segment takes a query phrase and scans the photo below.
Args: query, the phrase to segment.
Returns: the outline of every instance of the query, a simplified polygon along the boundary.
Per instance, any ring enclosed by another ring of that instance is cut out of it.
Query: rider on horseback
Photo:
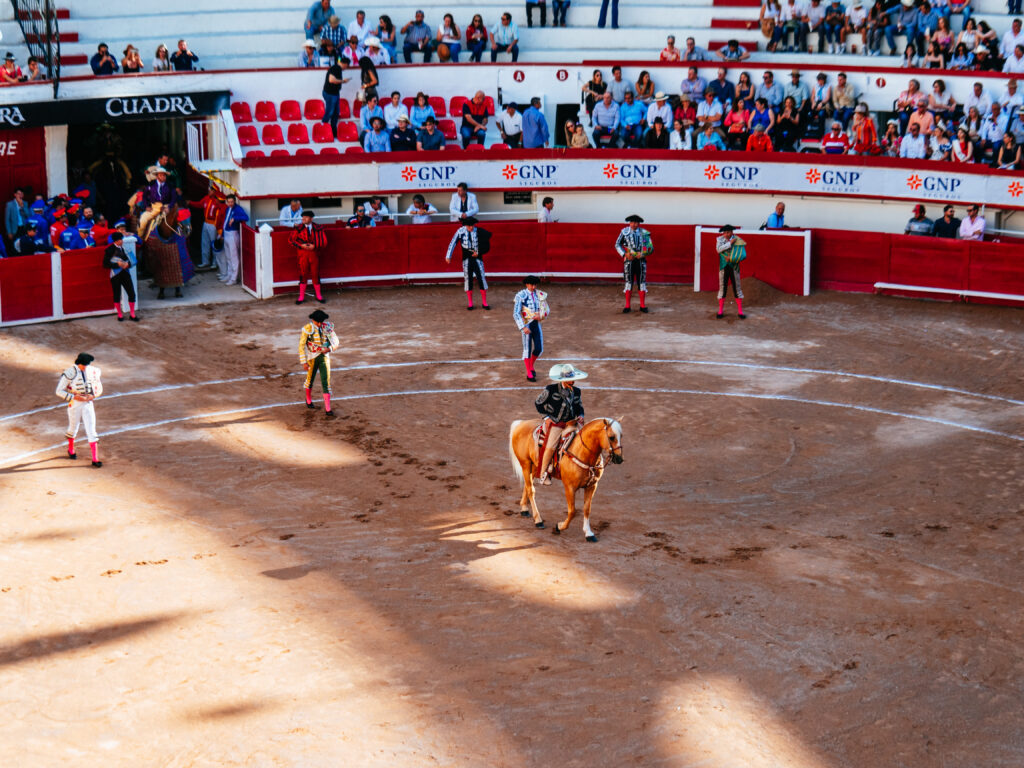
[[[544,417],[543,429],[546,440],[543,458],[540,465],[542,470],[540,484],[550,485],[551,481],[548,476],[553,455],[563,431],[572,431],[583,424],[584,412],[582,404],[581,390],[573,385],[573,382],[587,378],[588,374],[576,368],[571,364],[556,364],[550,369],[549,376],[555,383],[547,386],[536,402],[537,411]]]

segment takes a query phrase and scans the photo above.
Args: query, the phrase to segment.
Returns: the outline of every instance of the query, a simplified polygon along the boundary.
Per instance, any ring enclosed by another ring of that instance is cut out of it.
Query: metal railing
[[[61,68],[60,63],[60,42],[59,25],[56,9],[52,0],[11,0],[16,20],[21,28],[30,52],[45,69],[48,78],[52,83],[54,99],[59,90]]]
[[[188,157],[189,164],[201,172],[234,170],[235,168],[231,155],[230,143],[225,123],[219,115],[208,119],[188,121],[186,125]]]

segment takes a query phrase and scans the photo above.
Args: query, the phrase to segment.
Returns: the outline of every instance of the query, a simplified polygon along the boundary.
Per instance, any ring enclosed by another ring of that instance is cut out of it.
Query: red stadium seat
[[[485,148],[483,144],[471,143],[465,148],[468,150],[482,150]]]
[[[325,105],[323,101],[319,99],[310,99],[305,102],[304,111],[304,117],[308,120],[321,120],[325,113]]]
[[[495,106],[493,98],[489,96],[486,96],[484,102],[487,110],[487,114],[491,116],[495,116]]]
[[[267,101],[261,101],[256,103],[255,117],[258,122],[275,122],[277,118],[276,108],[273,102]]]
[[[276,149],[271,152],[270,157],[288,157],[292,154],[286,149]]]
[[[249,157],[257,158],[266,157],[266,154],[261,150],[251,150],[245,153],[245,158],[251,158]]]
[[[434,110],[437,118],[442,118],[447,116],[445,101],[443,97],[434,96],[432,97],[428,97],[428,103]]]
[[[340,155],[339,150],[335,147],[325,147],[320,150],[320,155]]]
[[[352,106],[353,106],[352,117],[358,118],[360,114],[362,106],[362,102],[357,99],[353,99]]]
[[[470,99],[464,96],[455,96],[451,98],[449,114],[453,117],[459,117],[462,113],[462,105],[470,100]]]
[[[407,108],[410,112],[415,105],[416,101],[416,97],[407,97],[402,100],[402,104]]]
[[[364,151],[362,147],[356,145],[354,146],[346,147],[345,154],[354,154],[363,153]]]
[[[280,119],[289,122],[297,121],[302,119],[302,113],[298,101],[294,100],[286,100],[281,103],[280,108]]]
[[[454,120],[448,119],[442,119],[438,121],[438,127],[444,137],[448,140],[454,140],[457,136],[456,126]]]
[[[462,152],[463,150],[460,144],[456,143],[452,144],[447,144],[443,147],[445,151],[455,151]]]
[[[296,156],[305,155],[314,155],[316,154],[314,150],[307,147],[303,147],[296,150],[295,154]]]
[[[274,123],[263,127],[262,134],[262,143],[265,145],[279,145],[284,144],[284,139],[280,125]]]
[[[342,119],[349,119],[351,116],[348,100],[341,100],[339,104],[339,117]]]
[[[328,144],[333,143],[335,139],[333,131],[329,124],[321,123],[316,123],[313,127],[312,138],[313,142],[319,144]]]
[[[235,102],[231,104],[231,110],[234,121],[237,124],[252,123],[252,116],[250,108],[247,102]]]
[[[303,145],[309,143],[309,136],[307,128],[304,123],[293,123],[288,126],[288,134],[287,136],[288,144],[296,144]]]
[[[345,122],[343,123],[339,123],[338,130],[338,142],[345,142],[358,141],[358,126],[353,122]]]
[[[490,149],[493,150],[506,150],[510,149],[510,146],[504,143],[491,144]]]
[[[237,129],[240,145],[244,147],[251,146],[257,146],[260,142],[256,127],[253,125],[242,125]]]

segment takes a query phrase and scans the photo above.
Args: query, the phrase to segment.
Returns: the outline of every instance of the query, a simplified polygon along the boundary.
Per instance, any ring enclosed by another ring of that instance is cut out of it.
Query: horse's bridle
[[[577,457],[567,448],[566,453],[574,462],[582,468],[590,470],[592,475],[596,469],[602,469],[605,465],[603,454],[603,449],[599,448],[596,452],[597,456],[597,462],[591,465],[587,464]],[[586,444],[582,431],[580,429],[578,436],[581,442],[589,452],[595,452],[593,448]],[[621,459],[622,448],[620,444],[617,448],[608,450],[611,456],[617,456]],[[606,420],[604,420],[604,430],[606,437],[610,426]]]

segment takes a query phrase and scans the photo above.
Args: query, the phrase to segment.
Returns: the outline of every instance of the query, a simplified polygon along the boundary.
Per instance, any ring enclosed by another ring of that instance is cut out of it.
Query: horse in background
[[[576,431],[557,463],[566,498],[568,514],[564,521],[556,525],[552,532],[557,535],[566,530],[575,514],[575,499],[577,491],[584,490],[583,525],[586,542],[596,542],[597,538],[589,525],[592,500],[605,466],[604,453],[608,452],[611,463],[622,464],[622,426],[616,419],[599,418],[590,421]],[[509,454],[514,473],[524,483],[520,503],[522,517],[532,514],[536,528],[546,527],[535,501],[534,471],[540,460],[537,442],[534,438],[534,431],[542,421],[535,419],[512,421],[509,437]]]

